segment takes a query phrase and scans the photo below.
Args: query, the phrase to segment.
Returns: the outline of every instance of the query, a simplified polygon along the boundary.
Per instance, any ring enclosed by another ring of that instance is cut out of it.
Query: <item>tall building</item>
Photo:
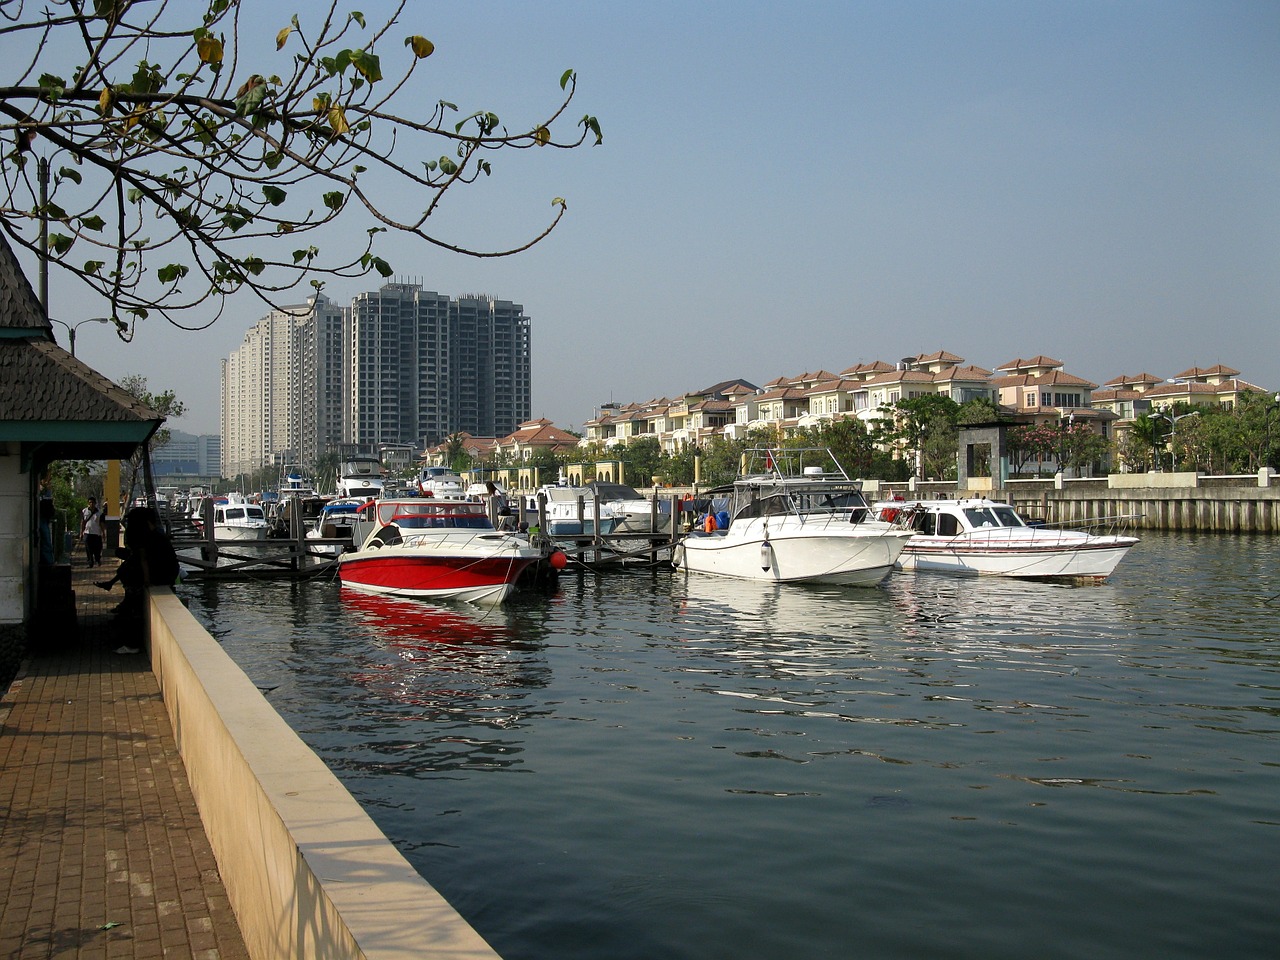
[[[341,337],[343,311],[321,294],[302,304],[274,310],[248,330],[241,345],[222,365],[222,475],[234,476],[272,465],[312,462],[327,443],[336,443],[342,436],[343,399]]]
[[[346,440],[364,449],[387,443],[412,443],[421,448],[459,431],[482,436],[504,436],[529,417],[531,405],[531,344],[529,322],[521,305],[480,295],[465,295],[456,301],[412,283],[391,283],[353,299],[346,325],[349,393]]]
[[[419,450],[459,431],[478,436],[506,436],[531,417],[531,324],[521,305],[482,295],[466,295],[455,300],[412,283],[388,283],[377,291],[358,295],[346,311],[319,294],[302,304],[273,311],[247,331],[241,347],[222,363],[223,475],[234,476],[277,463],[314,464],[320,455],[337,450],[373,453],[387,445],[412,445]]]

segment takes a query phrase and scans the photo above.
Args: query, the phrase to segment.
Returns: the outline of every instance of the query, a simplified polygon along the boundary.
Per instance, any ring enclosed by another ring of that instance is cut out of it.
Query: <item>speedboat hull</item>
[[[495,531],[481,504],[417,499],[370,501],[357,511],[354,533],[361,547],[338,557],[338,574],[343,585],[364,592],[412,598],[454,599],[480,603],[497,603],[507,598],[526,569],[542,558],[542,550],[521,537]]]
[[[969,575],[989,575],[1029,579],[1102,580],[1108,577],[1138,540],[1134,537],[1115,534],[1100,534],[1028,524],[1011,505],[982,498],[914,502],[888,501],[876,505],[878,517],[911,527],[916,533],[903,552],[898,563],[903,570]]]
[[[260,525],[248,526],[215,523],[214,533],[215,541],[224,542],[264,541],[267,539],[268,527],[265,522]]]
[[[777,525],[770,532],[757,523],[736,524],[726,531],[689,535],[676,550],[675,564],[692,572],[744,579],[777,582],[804,582],[860,586],[877,586],[893,569],[912,533],[870,521],[856,526],[843,521],[829,524]]]
[[[963,575],[989,575],[1035,579],[1053,578],[1102,580],[1110,576],[1127,553],[1137,542],[1137,538],[1118,536],[1099,536],[1067,531],[1058,532],[1023,528],[1029,536],[1006,535],[1013,531],[976,532],[952,537],[934,537],[917,534],[902,553],[898,563],[903,570],[949,573]]]
[[[339,576],[344,586],[368,593],[426,599],[453,599],[476,603],[499,603],[506,599],[515,588],[517,580],[538,557],[516,555],[481,557],[454,555],[425,556],[406,553],[394,556],[389,549],[380,551],[384,556],[363,557],[356,553],[343,555],[339,561]]]

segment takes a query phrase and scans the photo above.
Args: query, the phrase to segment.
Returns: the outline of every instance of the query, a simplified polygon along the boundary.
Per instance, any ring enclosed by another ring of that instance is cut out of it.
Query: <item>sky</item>
[[[495,247],[525,239],[550,219],[552,198],[565,197],[569,213],[556,232],[532,251],[505,259],[473,259],[397,239],[386,254],[400,278],[450,296],[480,292],[522,304],[533,328],[533,415],[576,430],[604,403],[671,397],[737,377],[759,384],[784,376],[946,350],[989,370],[1018,358],[1047,354],[1094,384],[1143,371],[1166,379],[1194,366],[1228,365],[1262,388],[1280,390],[1280,3],[1261,2],[917,2],[514,2],[477,1],[464,4],[411,3],[390,36],[423,34],[437,46],[407,103],[451,100],[465,113],[489,108],[513,128],[526,127],[558,102],[560,74],[575,68],[579,92],[570,113],[599,117],[605,143],[572,151],[530,151],[492,156],[493,177],[450,196],[436,228],[445,237]],[[171,426],[193,433],[218,432],[219,365],[267,309],[243,295],[210,330],[192,333],[149,320],[126,345],[104,324],[79,327],[76,355],[114,380],[141,373],[153,391],[174,389],[189,411]],[[53,274],[50,313],[61,319],[100,316],[104,307]],[[273,37],[294,10],[305,20],[320,5],[297,0],[282,8],[254,4],[262,37]],[[327,285],[326,294],[340,303],[383,282],[375,276]],[[373,23],[384,2],[357,5]]]

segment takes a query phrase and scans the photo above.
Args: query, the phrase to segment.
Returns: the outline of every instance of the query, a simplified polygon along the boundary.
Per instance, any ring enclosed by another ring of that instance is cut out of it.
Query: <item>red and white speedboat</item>
[[[526,536],[496,532],[482,503],[430,499],[372,500],[360,508],[354,531],[355,550],[338,557],[338,575],[345,586],[371,593],[420,598],[457,599],[482,603],[498,603],[505,599],[528,567],[544,557],[542,548],[532,545]]]

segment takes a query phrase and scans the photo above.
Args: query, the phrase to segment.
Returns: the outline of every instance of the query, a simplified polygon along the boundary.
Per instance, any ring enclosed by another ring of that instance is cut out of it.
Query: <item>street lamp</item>
[[[1176,449],[1173,444],[1176,437],[1176,427],[1178,422],[1186,418],[1199,415],[1200,411],[1194,411],[1181,415],[1167,414],[1161,411],[1149,413],[1149,418],[1154,419],[1159,418],[1167,421],[1172,425],[1169,437],[1169,443],[1171,458],[1171,471],[1176,473]]]
[[[79,326],[88,323],[114,323],[113,318],[103,317],[88,318],[73,324],[51,317],[48,318],[51,322],[60,324],[68,329],[69,333],[69,351],[72,357],[75,357],[76,331]]]

